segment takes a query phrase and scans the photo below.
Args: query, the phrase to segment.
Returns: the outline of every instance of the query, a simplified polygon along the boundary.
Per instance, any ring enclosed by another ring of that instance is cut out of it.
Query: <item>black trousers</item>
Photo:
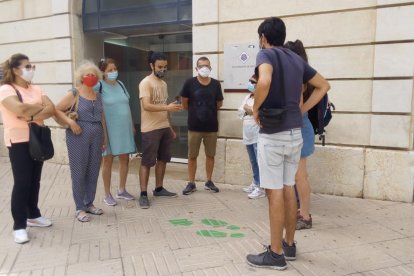
[[[30,157],[28,142],[24,143],[17,143],[8,148],[9,150],[9,156],[13,173],[14,183],[11,201],[11,210],[14,221],[13,230],[25,229],[27,225],[27,219],[36,218],[42,216],[38,207],[38,201],[39,195],[41,174],[43,165],[43,162],[35,161]]]

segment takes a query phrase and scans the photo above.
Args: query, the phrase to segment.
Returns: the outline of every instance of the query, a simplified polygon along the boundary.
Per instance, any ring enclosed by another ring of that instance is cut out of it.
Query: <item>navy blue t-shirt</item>
[[[208,85],[201,84],[195,76],[186,81],[180,94],[183,97],[188,98],[188,128],[190,131],[205,132],[218,132],[217,103],[217,102],[223,100],[223,97],[220,82],[212,78]]]
[[[302,127],[302,115],[299,107],[302,89],[302,85],[306,83],[316,75],[316,71],[298,55],[288,49],[280,47],[275,47],[260,50],[256,58],[256,74],[260,77],[258,74],[258,67],[262,64],[269,64],[273,67],[272,79],[268,95],[260,108],[285,108],[286,112],[285,120],[279,128],[271,129],[261,128],[259,132],[270,134]],[[275,50],[279,54],[282,67],[283,65],[283,76],[285,88],[285,101],[284,103],[280,84],[280,70]]]

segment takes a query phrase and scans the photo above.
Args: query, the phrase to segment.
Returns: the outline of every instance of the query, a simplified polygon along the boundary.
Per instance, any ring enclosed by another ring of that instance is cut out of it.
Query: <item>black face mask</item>
[[[161,78],[165,77],[166,73],[167,70],[163,70],[157,71],[154,70],[154,75],[161,79]]]

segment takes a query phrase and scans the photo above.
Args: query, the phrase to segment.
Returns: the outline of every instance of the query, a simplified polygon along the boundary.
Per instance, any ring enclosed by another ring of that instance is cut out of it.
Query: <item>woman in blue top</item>
[[[312,228],[312,218],[310,212],[310,200],[311,188],[309,183],[306,163],[307,157],[313,154],[315,149],[314,140],[314,131],[311,123],[308,117],[308,113],[307,112],[303,114],[303,125],[302,129],[303,145],[301,152],[301,157],[296,175],[296,185],[299,197],[300,207],[298,211],[297,219],[296,230],[307,229]],[[297,54],[307,62],[308,60],[306,52],[302,42],[299,40],[293,41],[295,42],[289,41],[284,46]],[[303,103],[307,100],[314,89],[310,84],[305,84],[303,88]]]
[[[134,139],[135,127],[134,129],[129,103],[130,96],[123,83],[117,80],[118,74],[116,62],[110,58],[100,60],[99,67],[103,74],[103,79],[94,89],[102,95],[103,105],[108,135],[108,141],[106,149],[103,153],[103,168],[102,172],[105,194],[104,202],[109,206],[113,206],[117,204],[111,193],[111,177],[113,158],[119,156],[119,188],[116,197],[120,199],[130,200],[134,200],[133,196],[127,192],[125,187],[127,178],[129,163],[129,153],[136,153],[136,147]]]

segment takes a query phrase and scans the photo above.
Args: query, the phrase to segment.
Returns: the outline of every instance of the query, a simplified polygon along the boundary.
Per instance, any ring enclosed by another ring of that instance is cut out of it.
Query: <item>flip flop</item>
[[[78,221],[83,222],[89,222],[90,220],[89,216],[87,215],[85,211],[81,210],[77,210],[76,213],[76,219],[77,217]]]
[[[89,207],[86,210],[87,213],[90,213],[94,215],[102,215],[104,213],[102,209],[98,208],[93,205]]]

